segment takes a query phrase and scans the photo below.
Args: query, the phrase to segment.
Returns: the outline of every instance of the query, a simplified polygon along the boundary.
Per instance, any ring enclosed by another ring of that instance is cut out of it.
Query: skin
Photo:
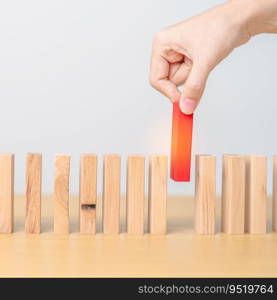
[[[169,27],[156,34],[153,41],[152,54],[150,72],[150,84],[156,89],[167,97],[173,102],[179,101],[180,108],[184,114],[189,114],[193,113],[199,103],[205,88],[208,77],[211,71],[226,57],[236,48],[244,44],[250,40],[252,36],[262,33],[277,33],[277,0],[230,0],[221,5],[217,6],[177,24]],[[185,84],[182,93],[178,88],[179,86]]]

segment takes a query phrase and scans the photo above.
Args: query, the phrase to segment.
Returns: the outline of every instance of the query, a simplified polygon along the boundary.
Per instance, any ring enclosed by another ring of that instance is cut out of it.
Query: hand
[[[254,25],[253,16],[262,23],[261,19],[257,15],[258,8],[253,5],[254,1],[260,5],[262,2],[255,0],[232,0],[206,11],[205,12],[159,32],[155,37],[153,43],[150,77],[150,82],[152,86],[169,98],[172,102],[179,101],[181,110],[186,114],[191,114],[197,106],[204,91],[207,79],[212,69],[221,61],[232,52],[233,49],[247,42],[251,36],[263,30]],[[182,93],[178,90],[178,86],[186,83]],[[277,1],[269,0],[263,2],[275,2],[275,9],[277,6]]]

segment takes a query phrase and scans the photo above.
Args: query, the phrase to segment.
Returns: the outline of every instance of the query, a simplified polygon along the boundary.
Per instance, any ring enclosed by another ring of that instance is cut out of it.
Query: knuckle
[[[186,83],[186,87],[193,90],[198,91],[200,91],[202,87],[201,83],[198,81],[188,80]]]
[[[149,82],[152,87],[157,90],[159,90],[160,87],[158,81],[153,79],[150,79]]]
[[[154,37],[153,41],[155,44],[158,43],[163,43],[161,42],[165,41],[166,37],[166,33],[165,30],[163,30],[159,32],[154,35]]]

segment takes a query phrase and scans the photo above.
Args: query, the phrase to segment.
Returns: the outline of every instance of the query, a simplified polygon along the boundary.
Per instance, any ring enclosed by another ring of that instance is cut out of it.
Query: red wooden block
[[[173,104],[172,132],[171,149],[171,178],[175,181],[190,181],[190,176],[191,154],[192,140],[193,118],[193,114],[187,115],[182,112],[179,107],[179,102]]]

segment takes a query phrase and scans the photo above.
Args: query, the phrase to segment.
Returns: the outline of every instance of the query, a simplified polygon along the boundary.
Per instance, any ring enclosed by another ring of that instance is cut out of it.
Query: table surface
[[[109,236],[98,233],[94,236],[88,235],[82,235],[78,233],[78,197],[70,196],[71,233],[67,235],[56,235],[52,233],[53,229],[52,215],[53,203],[51,196],[42,196],[42,234],[33,235],[24,233],[24,196],[15,196],[15,232],[11,234],[0,234],[0,277],[7,277],[95,277],[234,277],[277,277],[277,233],[268,233],[264,235],[228,235],[220,233],[208,236],[198,235],[193,232],[193,197],[168,197],[168,234],[164,236],[155,236],[147,234],[140,236],[130,236],[126,234],[123,220],[125,220],[125,200],[123,196],[121,208],[122,232],[119,236]],[[101,204],[97,203],[97,231],[101,232]],[[219,220],[220,204],[218,200],[217,211],[217,229],[219,232]],[[270,221],[268,226],[269,232],[271,226]],[[269,208],[271,203],[269,198]]]

